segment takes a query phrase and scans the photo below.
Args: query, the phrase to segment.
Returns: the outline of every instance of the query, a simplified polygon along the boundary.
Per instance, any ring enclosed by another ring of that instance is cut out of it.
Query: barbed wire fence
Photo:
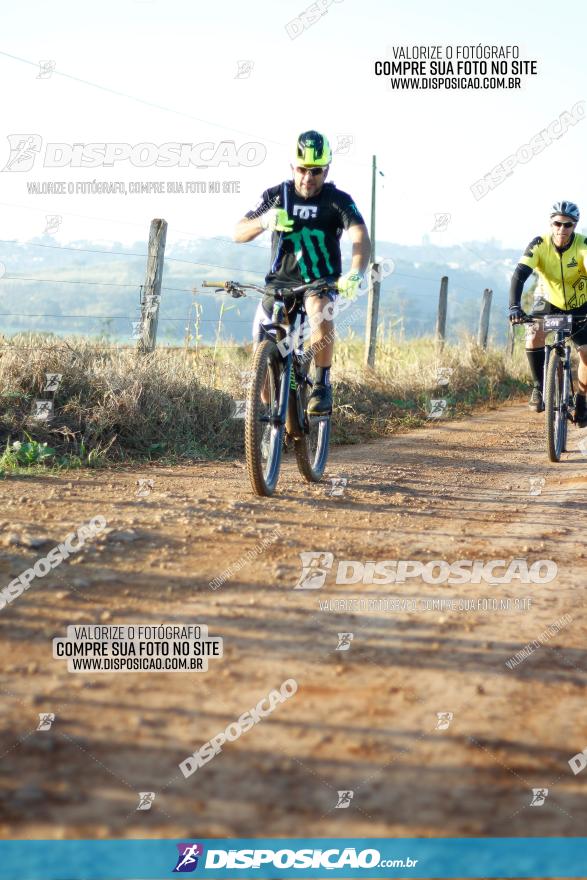
[[[183,345],[179,345],[178,332],[172,333],[174,344],[168,344],[163,350],[190,352],[195,357],[206,357],[213,370],[205,381],[216,387],[217,365],[251,340],[252,316],[241,317],[237,305],[227,305],[225,297],[219,297],[218,316],[204,317],[203,301],[209,304],[195,277],[193,286],[180,287],[164,281],[164,266],[194,267],[194,272],[222,274],[231,279],[263,286],[264,275],[242,265],[225,265],[166,254],[167,222],[156,218],[151,223],[145,251],[137,252],[30,242],[23,245],[65,252],[123,257],[127,260],[144,261],[145,274],[127,282],[0,273],[0,293],[5,282],[41,285],[73,285],[77,288],[136,291],[135,313],[89,313],[87,309],[70,314],[59,311],[0,311],[0,322],[9,319],[44,321],[59,325],[73,321],[87,329],[88,321],[100,321],[109,331],[93,339],[118,349],[134,349],[139,358],[156,350],[159,322],[172,326],[183,325]],[[339,340],[356,343],[362,341],[355,325],[365,326],[364,369],[376,368],[377,351],[383,357],[386,342],[405,343],[411,338],[424,336],[431,339],[440,357],[451,330],[476,331],[476,343],[485,350],[488,346],[493,291],[486,287],[480,296],[470,289],[458,288],[449,292],[449,276],[439,278],[416,273],[397,271],[390,260],[391,265],[392,290],[388,288],[381,315],[375,314],[375,329],[369,319],[366,303],[335,321]],[[61,373],[47,372],[40,396],[33,399],[30,420],[34,423],[51,423],[55,414],[55,398],[63,377]],[[37,329],[34,337],[21,331],[16,340],[0,335],[0,357],[3,349],[55,352],[60,341]],[[436,396],[427,402],[428,418],[443,418],[447,413],[448,400],[442,393],[452,369],[438,368]],[[186,309],[183,316],[159,314],[166,294],[186,295]],[[378,286],[376,293],[379,303],[382,263],[373,263],[369,287]],[[245,414],[245,401],[234,398],[230,419],[243,419]],[[515,337],[510,330],[506,342],[506,353],[512,357]],[[64,349],[73,350],[70,333],[61,337]],[[245,387],[248,373],[233,361]],[[109,329],[114,322],[117,326],[116,339],[111,339]],[[236,329],[238,338],[227,337],[227,331]],[[0,240],[0,245],[14,246],[20,243]],[[269,252],[268,246],[247,244],[253,247]],[[225,317],[235,308],[238,316]],[[125,341],[121,327],[125,328],[129,341]],[[236,242],[217,236],[218,241]],[[418,290],[413,290],[413,282],[418,282]]]
[[[0,279],[0,285],[7,282],[41,285],[74,285],[78,287],[136,291],[137,297],[134,314],[92,312],[88,309],[70,314],[59,311],[30,311],[0,310],[0,319],[4,325],[31,320],[49,322],[51,326],[72,321],[85,328],[80,335],[99,337],[99,333],[86,332],[89,321],[103,322],[101,337],[110,337],[112,324],[116,324],[116,344],[121,348],[135,348],[144,353],[154,350],[157,344],[157,330],[160,322],[171,328],[183,324],[183,346],[179,345],[181,337],[176,331],[170,334],[175,344],[170,347],[182,347],[197,351],[213,346],[215,351],[231,349],[240,343],[238,339],[226,338],[226,315],[233,307],[220,300],[218,315],[213,318],[203,316],[203,302],[197,278],[191,287],[180,287],[163,283],[164,266],[171,265],[193,266],[195,271],[230,273],[229,278],[263,285],[264,274],[239,265],[224,265],[165,254],[167,227],[165,220],[152,220],[147,248],[143,253],[42,243],[23,243],[1,240],[0,245],[36,247],[58,251],[118,256],[146,261],[145,278],[127,282],[14,274],[5,272]],[[473,326],[475,319],[474,291],[462,288],[449,291],[448,275],[441,278],[393,270],[392,279],[404,279],[428,286],[428,290],[406,291],[395,289],[390,292],[380,322],[378,338],[383,338],[393,329],[401,339],[430,334],[441,347],[447,339],[447,330],[458,326],[476,333],[478,342],[483,348],[488,346],[492,291],[488,288],[477,294],[479,307],[477,326]],[[185,313],[181,315],[160,315],[162,299],[165,293],[184,294],[187,300]],[[249,340],[250,335],[245,328],[252,325],[252,316],[241,317],[239,312],[229,317],[228,326],[238,328],[240,340]],[[5,334],[0,348],[26,346],[7,340]],[[509,354],[513,352],[513,335],[510,331],[506,345]],[[268,246],[249,243],[245,246],[269,252]],[[212,239],[233,244],[232,240],[218,236]],[[440,290],[436,301],[434,287]],[[126,335],[129,343],[122,341]]]

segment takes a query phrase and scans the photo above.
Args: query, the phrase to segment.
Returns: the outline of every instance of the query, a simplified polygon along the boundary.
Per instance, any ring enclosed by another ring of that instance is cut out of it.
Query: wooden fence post
[[[484,289],[479,322],[477,344],[486,350],[488,340],[489,324],[492,296],[492,289]]]
[[[446,332],[447,302],[448,280],[448,276],[442,276],[439,294],[437,318],[435,334],[436,342],[441,349],[444,345]]]
[[[515,341],[514,325],[508,322],[508,329],[506,345],[506,357],[512,359],[514,351]]]
[[[377,331],[381,280],[380,267],[379,263],[375,262],[370,265],[368,297],[366,328],[365,365],[373,369],[375,362],[376,337]]]
[[[145,283],[141,305],[141,334],[138,344],[138,350],[142,353],[150,353],[155,349],[158,323],[161,288],[167,228],[167,221],[160,219],[154,219],[151,223],[149,238]]]

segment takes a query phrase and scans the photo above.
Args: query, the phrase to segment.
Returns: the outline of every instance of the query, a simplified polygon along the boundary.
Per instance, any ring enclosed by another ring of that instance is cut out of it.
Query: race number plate
[[[544,317],[544,331],[563,330],[572,330],[572,315],[549,315]]]

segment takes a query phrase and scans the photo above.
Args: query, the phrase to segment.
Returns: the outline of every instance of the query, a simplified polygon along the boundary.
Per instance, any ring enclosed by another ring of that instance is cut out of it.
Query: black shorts
[[[318,293],[311,289],[305,291],[303,297],[305,303],[308,298],[318,296],[323,300],[333,302],[336,300],[339,294],[336,288],[336,281],[332,281],[332,289],[326,292]],[[263,309],[270,320],[273,313],[273,306],[275,302],[275,297],[271,287],[266,287],[266,292],[263,297],[262,301]],[[290,301],[286,294],[285,300],[285,304],[289,312],[294,304],[294,297],[292,296]]]
[[[587,316],[587,303],[570,310],[565,310],[560,308],[545,300],[539,301],[539,303],[535,302],[530,313],[531,317],[540,318],[546,315],[557,314],[570,314],[574,316]],[[587,322],[576,329],[570,337],[576,348],[580,347],[587,346]]]

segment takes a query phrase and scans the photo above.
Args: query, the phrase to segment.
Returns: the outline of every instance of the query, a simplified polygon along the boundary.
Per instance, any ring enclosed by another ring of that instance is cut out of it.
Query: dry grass
[[[30,438],[49,444],[68,463],[87,464],[131,458],[195,458],[224,456],[242,452],[242,421],[232,418],[233,399],[244,398],[245,372],[250,365],[250,345],[201,350],[159,348],[153,355],[139,357],[134,350],[84,339],[21,335],[3,340],[0,349],[0,436],[4,443]],[[526,384],[523,352],[517,352],[512,362],[507,362],[501,351],[483,352],[467,339],[438,353],[431,341],[420,339],[399,344],[390,339],[378,345],[376,372],[362,369],[363,346],[351,337],[337,343],[333,375],[335,401],[334,442],[354,442],[387,435],[401,428],[426,422],[429,398],[447,397],[450,415],[461,413],[478,401],[493,403],[519,394]],[[48,424],[31,419],[34,401],[54,397],[55,416]],[[56,395],[44,393],[45,373],[63,374]],[[445,389],[436,385],[436,367],[452,368],[450,383]]]
[[[366,439],[388,436],[401,428],[416,427],[425,423],[429,424],[430,399],[447,399],[447,417],[461,416],[471,411],[475,405],[495,405],[504,400],[517,397],[527,389],[527,363],[523,349],[517,346],[513,359],[506,358],[503,349],[480,349],[471,337],[465,337],[456,345],[447,345],[439,351],[431,339],[421,338],[400,342],[389,339],[378,343],[375,370],[367,372],[362,365],[364,346],[350,337],[335,352],[333,372],[339,378],[334,387],[337,406],[334,414],[335,442],[360,442]],[[439,368],[451,370],[448,386],[438,385],[437,378]]]

